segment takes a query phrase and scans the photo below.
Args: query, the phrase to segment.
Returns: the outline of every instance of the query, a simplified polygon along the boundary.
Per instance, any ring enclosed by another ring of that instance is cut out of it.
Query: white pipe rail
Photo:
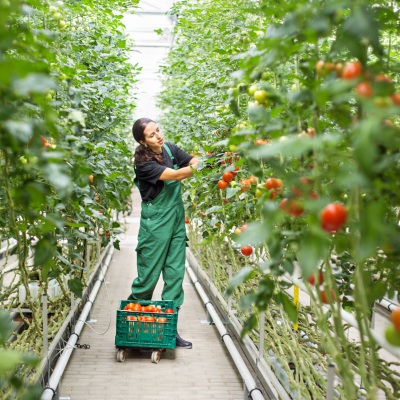
[[[197,290],[221,336],[221,338],[225,344],[239,372],[243,379],[249,393],[250,398],[254,400],[264,400],[261,390],[258,388],[254,379],[243,360],[234,343],[231,337],[207,296],[203,288],[197,278],[192,268],[188,265],[185,266]]]
[[[258,349],[248,335],[245,335],[242,340],[244,345],[252,360],[256,365],[266,382],[270,391],[269,395],[271,399],[290,400],[290,397],[264,358],[265,357],[260,357],[260,345]],[[195,267],[197,274],[201,276],[201,279],[207,283],[208,287],[212,294],[227,311],[231,324],[237,334],[241,333],[242,325],[235,315],[235,311],[229,308],[228,304],[207,275],[201,268],[198,263],[191,250],[187,249],[187,257],[189,264]]]
[[[53,353],[58,345],[65,331],[70,324],[74,316],[76,309],[79,305],[79,302],[75,301],[73,293],[71,291],[71,305],[70,310],[62,325],[58,331],[56,335],[52,340],[48,353],[50,357]],[[102,264],[104,259],[107,257],[110,251],[114,251],[111,242],[103,251],[101,257],[97,262],[94,272],[90,276],[88,282],[92,282],[93,278]],[[48,366],[49,362],[49,358],[43,358],[40,365],[40,371],[44,371],[44,369]],[[13,315],[17,315],[16,311]]]
[[[42,393],[41,400],[52,400],[55,394],[61,378],[77,341],[86,321],[95,299],[103,281],[112,257],[114,249],[112,246],[104,264],[105,264],[101,269],[99,276],[94,286],[74,328],[74,330],[69,339],[54,369],[47,386]]]

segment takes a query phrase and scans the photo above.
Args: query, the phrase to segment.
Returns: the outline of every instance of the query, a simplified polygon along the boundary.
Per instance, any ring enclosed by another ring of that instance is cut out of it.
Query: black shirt
[[[136,163],[136,176],[139,181],[139,188],[142,200],[147,201],[154,200],[160,193],[164,186],[164,182],[158,179],[166,168],[174,168],[173,163],[164,147],[162,149],[162,154],[164,161],[163,166],[156,161],[153,161],[140,163]],[[178,166],[180,168],[187,166],[193,157],[172,143],[167,142],[163,145],[168,145],[174,157],[174,161]]]

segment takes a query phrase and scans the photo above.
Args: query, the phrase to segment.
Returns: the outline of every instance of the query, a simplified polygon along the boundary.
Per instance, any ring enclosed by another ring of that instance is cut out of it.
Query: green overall
[[[164,282],[162,294],[162,300],[175,300],[177,308],[183,304],[184,294],[182,285],[185,272],[186,238],[186,230],[184,220],[184,210],[181,192],[181,181],[164,181],[164,187],[158,196],[153,201],[142,201],[140,225],[136,250],[137,254],[137,271],[139,276],[132,282],[130,300],[151,300],[156,285],[161,274]],[[164,146],[172,159],[173,159],[170,149]],[[173,168],[177,169],[175,163]]]

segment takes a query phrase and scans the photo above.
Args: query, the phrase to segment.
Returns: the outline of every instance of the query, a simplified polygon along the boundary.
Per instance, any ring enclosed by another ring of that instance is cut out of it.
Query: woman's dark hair
[[[162,165],[164,161],[162,154],[155,153],[150,149],[146,146],[140,143],[140,142],[145,140],[144,130],[149,123],[154,121],[148,118],[141,118],[136,120],[132,128],[133,137],[139,144],[135,151],[134,160],[135,158],[136,163],[140,163],[152,161],[156,161]]]

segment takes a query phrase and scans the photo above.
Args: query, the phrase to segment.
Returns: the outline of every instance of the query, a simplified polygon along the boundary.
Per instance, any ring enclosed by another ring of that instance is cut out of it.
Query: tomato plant
[[[1,76],[0,109],[0,237],[4,240],[12,238],[17,242],[15,254],[18,259],[14,284],[1,288],[1,307],[8,309],[27,307],[32,311],[32,317],[22,335],[18,334],[13,342],[6,345],[21,350],[32,349],[41,354],[42,314],[40,299],[27,298],[23,304],[19,304],[18,289],[20,283],[29,294],[29,284],[34,280],[44,291],[54,279],[63,294],[50,303],[50,313],[56,317],[49,319],[49,338],[56,336],[59,325],[56,321],[64,320],[69,310],[72,295],[81,296],[92,268],[88,263],[95,258],[92,254],[92,244],[98,243],[101,251],[111,242],[119,249],[116,233],[121,227],[111,214],[129,211],[133,168],[129,161],[132,151],[131,141],[127,137],[126,128],[130,123],[133,102],[127,99],[139,69],[128,62],[130,43],[123,31],[122,16],[129,8],[123,1],[76,2],[69,0],[49,3],[37,0],[17,1],[0,1],[0,35],[2,39],[0,66]],[[12,398],[7,388],[1,387],[0,397]],[[26,371],[21,368],[21,373],[32,378],[36,375],[35,371]]]
[[[223,280],[229,267],[237,272],[229,283],[224,281],[221,292],[234,296],[244,323],[244,333],[258,329],[258,312],[265,312],[273,320],[286,317],[288,326],[303,311],[294,309],[292,299],[287,297],[287,275],[309,277],[323,268],[323,285],[307,285],[312,302],[301,323],[311,318],[319,329],[315,341],[334,361],[341,373],[340,397],[356,398],[358,389],[353,379],[361,377],[367,392],[378,388],[396,399],[400,394],[391,373],[382,370],[376,343],[361,341],[356,353],[345,339],[347,331],[338,308],[349,310],[370,339],[370,316],[375,302],[386,294],[393,298],[400,284],[400,277],[397,266],[400,253],[398,208],[400,203],[400,188],[395,184],[399,171],[400,125],[397,94],[400,88],[396,79],[398,58],[393,49],[399,42],[399,28],[396,23],[397,7],[386,2],[314,2],[258,3],[218,0],[211,3],[194,1],[182,7],[177,4],[173,12],[179,15],[176,32],[177,44],[169,55],[163,68],[166,76],[159,104],[167,110],[163,123],[171,128],[173,139],[189,149],[197,148],[198,157],[209,157],[207,153],[214,152],[212,168],[202,172],[183,185],[186,209],[192,220],[190,228],[191,246],[202,261],[215,275],[216,280]],[[272,339],[267,344],[279,355],[283,345],[290,354],[291,345],[284,340],[289,334],[277,324],[265,328]],[[230,171],[239,166],[236,177],[222,193],[214,187],[224,172]],[[309,380],[313,367],[294,361],[300,381]],[[253,257],[245,258],[233,250],[250,245],[254,250]],[[299,203],[295,219],[287,216],[287,205]],[[290,377],[290,385],[306,398],[310,395]],[[190,206],[197,203],[208,216],[203,220]],[[313,397],[323,399],[325,394],[317,383]],[[278,317],[274,307],[284,308],[285,317]],[[249,227],[244,233],[238,230],[244,220]],[[331,322],[322,310],[330,309]],[[390,381],[390,389],[385,388],[384,382]],[[279,360],[288,367],[284,356]],[[176,87],[182,90],[176,97]]]

